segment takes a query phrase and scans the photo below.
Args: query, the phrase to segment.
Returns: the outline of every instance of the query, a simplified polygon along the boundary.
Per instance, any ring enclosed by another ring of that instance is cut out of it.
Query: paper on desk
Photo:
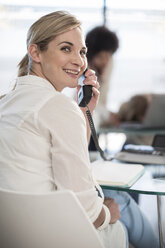
[[[124,187],[131,187],[144,172],[144,166],[140,164],[136,164],[122,163],[107,161],[98,160],[92,163],[91,162],[93,174],[96,180],[100,185],[104,185]]]

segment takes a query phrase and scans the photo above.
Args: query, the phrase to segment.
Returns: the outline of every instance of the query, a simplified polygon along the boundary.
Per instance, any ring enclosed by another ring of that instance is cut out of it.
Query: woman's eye
[[[67,52],[71,51],[70,50],[70,47],[62,47],[61,50]]]
[[[80,51],[80,54],[84,56],[86,56],[87,52],[85,50],[81,50],[83,51]]]

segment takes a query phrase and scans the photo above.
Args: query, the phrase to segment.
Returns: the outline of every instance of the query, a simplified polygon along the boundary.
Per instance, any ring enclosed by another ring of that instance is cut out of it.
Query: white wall
[[[165,6],[161,5],[162,1],[152,1],[147,5],[148,0],[141,1],[137,0],[133,1],[137,9],[131,5],[131,1],[127,0],[128,4],[123,5],[123,1],[117,0],[107,1],[108,6],[107,17],[107,26],[118,34],[120,42],[120,46],[115,56],[115,64],[110,84],[110,88],[107,106],[111,110],[116,111],[121,103],[134,94],[148,92],[165,92],[165,17]],[[69,1],[69,6],[67,0],[41,1],[34,0],[33,2],[22,0],[23,1],[9,0],[0,0],[0,89],[0,95],[8,91],[14,82],[17,71],[17,65],[19,61],[24,55],[26,51],[26,34],[29,27],[34,21],[44,14],[60,9],[68,10],[74,14],[82,21],[85,33],[94,26],[103,24],[102,9],[103,0],[93,0],[89,1],[85,0],[82,2]],[[159,4],[161,8],[156,8],[155,6],[159,7]],[[156,4],[153,9],[153,4]]]

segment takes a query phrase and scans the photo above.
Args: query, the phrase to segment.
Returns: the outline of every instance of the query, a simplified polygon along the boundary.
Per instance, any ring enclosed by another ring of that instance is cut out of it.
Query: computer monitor
[[[153,95],[153,98],[147,111],[143,124],[146,127],[165,127],[165,94],[157,94]]]

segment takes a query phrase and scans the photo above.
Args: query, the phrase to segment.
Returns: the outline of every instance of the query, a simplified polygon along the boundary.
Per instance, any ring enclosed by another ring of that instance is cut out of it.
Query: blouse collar
[[[16,81],[16,86],[19,85],[31,85],[35,86],[34,85],[42,87],[45,87],[56,90],[54,86],[47,80],[43,78],[33,75],[25,75],[27,76],[22,76],[17,78]]]

